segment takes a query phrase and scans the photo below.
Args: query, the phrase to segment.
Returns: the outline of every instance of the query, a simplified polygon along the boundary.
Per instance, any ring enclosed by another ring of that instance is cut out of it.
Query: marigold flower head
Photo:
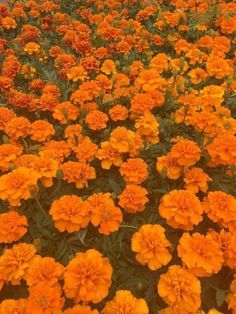
[[[0,223],[1,227],[0,232],[0,243],[10,243],[16,241],[17,241],[24,236],[24,235],[27,231],[27,225],[28,227],[27,219],[25,216],[21,216],[15,211],[8,211],[10,212],[0,214]]]
[[[90,213],[89,206],[88,202],[84,201],[79,197],[75,195],[65,195],[60,198],[52,203],[50,208],[49,213],[52,217],[56,228],[61,232],[66,231],[70,233],[73,232],[78,231],[82,228],[86,228],[90,220]]]
[[[110,136],[110,142],[113,148],[117,150],[120,153],[129,153],[130,156],[134,156],[138,154],[139,150],[143,147],[143,142],[139,134],[136,133],[124,127],[117,127],[117,128],[113,130]]]
[[[32,308],[35,314],[52,314],[50,313],[60,314],[62,310],[62,308],[64,304],[64,299],[61,295],[61,288],[58,287],[60,286],[54,286],[44,285],[46,284],[41,282],[29,288],[29,296],[27,300],[25,314],[29,314],[32,313]]]
[[[101,71],[107,75],[109,75],[116,72],[116,66],[113,60],[105,60],[102,65],[101,70]]]
[[[79,109],[68,101],[67,102],[63,102],[56,105],[53,112],[53,117],[58,120],[63,124],[66,124],[70,121],[68,120],[74,121],[78,118],[79,114]]]
[[[87,72],[84,68],[83,66],[79,65],[75,66],[74,66],[70,68],[69,69],[67,73],[67,77],[68,79],[74,81],[72,82],[77,82],[79,80],[84,81],[87,77]]]
[[[157,285],[158,292],[161,298],[170,306],[179,307],[187,313],[191,313],[198,310],[200,306],[201,302],[200,296],[201,292],[201,288],[200,281],[194,275],[184,268],[177,265],[169,266],[168,272],[160,276],[160,279]]]
[[[208,181],[212,181],[212,180],[201,168],[193,167],[195,168],[187,169],[184,175],[185,188],[190,191],[194,193],[194,194],[198,193],[199,190],[203,192],[206,192],[208,189]]]
[[[120,173],[123,177],[125,181],[129,184],[140,184],[145,181],[148,177],[148,174],[147,165],[142,158],[129,158],[126,162],[122,163],[121,167],[120,168]]]
[[[143,265],[147,264],[148,267],[152,270],[156,270],[163,266],[168,264],[172,257],[167,248],[170,247],[170,243],[165,236],[165,230],[162,226],[155,224],[157,225],[146,224],[141,227],[138,231],[133,234],[131,241],[131,245],[132,251],[137,253],[135,258]]]
[[[80,304],[76,305],[72,308],[68,308],[62,313],[65,314],[99,314],[99,313],[95,308],[94,310],[88,305],[78,305]]]
[[[110,169],[112,165],[119,167],[122,163],[123,162],[121,153],[119,153],[117,149],[115,149],[111,143],[112,142],[106,141],[101,143],[101,147],[102,148],[98,149],[96,156],[100,161],[101,159],[101,167],[108,170]]]
[[[220,135],[222,136],[217,136],[213,141],[213,142],[208,145],[206,147],[209,154],[211,158],[210,163],[210,164],[214,166],[223,165],[236,165],[236,136],[228,135]]]
[[[8,108],[2,107],[0,107],[0,129],[1,131],[5,130],[5,127],[8,122],[13,118],[17,116],[16,115],[13,110]]]
[[[128,109],[124,106],[117,104],[119,105],[116,105],[109,110],[109,115],[112,121],[123,121],[127,119],[128,115]]]
[[[128,290],[118,290],[115,295],[113,299],[107,302],[104,308],[101,313],[104,314],[117,314],[121,313],[126,314],[148,314],[149,310],[145,300],[141,298],[139,299],[133,296],[131,292]]]
[[[221,191],[216,191],[212,192],[209,192],[207,196],[207,197],[204,198],[202,205],[204,210],[207,214],[210,219],[224,227],[229,228],[233,227],[235,225],[236,217],[236,198],[235,198],[231,195]]]
[[[36,256],[34,260],[32,262],[29,267],[26,275],[25,278],[28,286],[34,286],[38,284],[39,283],[43,283],[47,286],[53,286],[58,283],[58,280],[62,279],[64,270],[64,266],[54,260],[54,258],[50,257],[46,257]]]
[[[14,117],[6,123],[5,128],[5,133],[11,138],[15,140],[19,139],[21,137],[25,137],[29,135],[30,135],[31,129],[31,124],[29,120],[27,118],[23,117]]]
[[[141,212],[145,209],[145,205],[148,201],[148,199],[146,195],[148,194],[148,191],[144,188],[137,185],[135,185],[129,184],[131,185],[127,185],[123,192],[118,196],[119,202],[119,204],[126,212],[131,213]]]
[[[22,151],[22,148],[23,147],[10,144],[4,144],[0,145],[0,171],[4,172],[8,170],[12,162],[13,163],[17,158],[17,157],[21,155]]]
[[[24,51],[30,55],[34,54],[35,52],[36,54],[40,52],[40,47],[37,43],[33,42],[29,42],[25,45],[24,50]]]
[[[63,160],[69,156],[71,152],[71,150],[68,144],[64,141],[52,141],[54,140],[50,141],[45,144],[42,147],[40,151],[40,156],[47,158],[55,159],[59,163],[63,162]]]
[[[46,121],[42,120],[35,120],[31,125],[31,129],[30,133],[31,137],[34,141],[41,142],[48,141],[55,133],[55,131],[53,125]]]
[[[10,299],[4,299],[0,304],[0,313],[3,314],[16,314],[14,313],[21,314],[25,314],[26,300],[27,299],[16,299],[18,300]]]
[[[208,59],[206,63],[206,69],[209,75],[211,76],[215,76],[215,78],[220,79],[224,78],[224,77],[229,75],[231,72],[231,70],[228,62],[224,59],[215,55],[211,55]]]
[[[79,142],[78,146],[73,148],[74,153],[75,152],[77,159],[81,162],[91,162],[95,157],[97,149],[97,145],[93,143],[90,141],[84,141],[80,143]]]
[[[83,253],[81,252],[76,254],[76,255],[69,263],[66,267],[65,271],[64,280],[64,291],[67,298],[74,299],[75,303],[81,302],[88,302],[97,303],[104,299],[108,294],[110,286],[111,286],[112,268],[108,259],[103,257],[101,253],[94,249],[90,249]]]
[[[159,136],[158,138],[159,132],[159,125],[155,118],[150,112],[146,111],[143,115],[136,120],[135,125],[137,132],[145,142],[149,143],[156,144],[159,142]]]
[[[170,153],[165,156],[162,156],[157,158],[156,169],[162,176],[165,175],[170,179],[176,180],[177,179],[180,177],[182,170],[182,166],[179,166],[177,159],[170,154],[172,153]]]
[[[167,194],[162,197],[159,207],[159,212],[162,218],[166,219],[167,224],[175,228],[179,228],[187,231],[192,229],[194,225],[196,225],[203,220],[202,219],[203,209],[199,200],[192,192],[185,190],[173,190]]]
[[[0,258],[0,272],[6,282],[10,282],[13,285],[19,285],[21,280],[21,279],[25,279],[26,274],[30,265],[35,257],[36,251],[35,247],[31,244],[23,243],[18,243],[11,248],[4,251]]]
[[[99,226],[99,227],[98,231],[103,234],[107,235],[113,232],[118,230],[123,218],[120,208],[115,206],[113,201],[111,198],[109,193],[103,194],[105,193],[100,193],[96,194],[92,194],[87,200],[89,203],[91,211],[91,222],[95,227]]]
[[[201,151],[197,144],[195,142],[188,140],[183,139],[178,142],[172,147],[171,152],[172,157],[177,159],[177,162],[179,166],[186,166],[186,167],[194,165],[200,158],[200,155]]]
[[[184,264],[188,267],[189,271],[199,277],[210,276],[213,274],[218,273],[222,267],[224,261],[222,252],[218,244],[211,236],[211,234],[208,234],[205,236],[199,233],[193,233],[192,236],[188,233],[184,233],[179,241],[178,250],[178,255],[182,260]]]
[[[75,183],[76,187],[79,189],[81,189],[88,185],[88,181],[96,178],[96,173],[94,168],[85,163],[79,162],[68,161],[61,166],[61,170],[63,171],[63,179],[69,183]]]
[[[11,172],[4,175],[0,177],[0,199],[8,201],[11,206],[19,206],[22,200],[26,200],[31,198],[31,188],[37,188],[37,182],[39,177],[37,173],[30,169],[23,167],[19,167]]]
[[[7,30],[14,29],[16,28],[17,24],[14,18],[13,18],[9,16],[5,16],[7,17],[3,17],[1,20],[1,24],[3,28]]]
[[[85,120],[88,125],[88,127],[92,130],[100,130],[105,129],[107,125],[108,117],[106,114],[101,111],[97,110],[91,110],[87,115]]]
[[[51,187],[53,184],[53,178],[57,176],[56,175],[58,168],[58,163],[56,160],[49,158],[43,157],[39,157],[37,156],[33,161],[32,166],[33,170],[34,170],[39,174],[40,180],[45,187]]]

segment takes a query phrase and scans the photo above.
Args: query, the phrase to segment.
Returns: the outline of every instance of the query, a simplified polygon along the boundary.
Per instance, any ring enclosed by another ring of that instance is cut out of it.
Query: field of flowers
[[[236,0],[207,0],[11,0],[0,4],[0,293],[0,314],[218,314],[236,313],[236,20]]]

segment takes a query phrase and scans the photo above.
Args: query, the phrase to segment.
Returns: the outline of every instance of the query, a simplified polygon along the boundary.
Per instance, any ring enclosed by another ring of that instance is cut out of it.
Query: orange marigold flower
[[[74,153],[75,152],[77,159],[81,162],[91,162],[95,157],[97,149],[97,145],[89,141],[84,141],[79,144],[78,145],[77,147],[73,148]]]
[[[101,111],[97,110],[91,110],[87,115],[85,120],[88,125],[89,129],[94,130],[100,130],[105,129],[107,125],[108,117],[106,114]]]
[[[183,139],[181,139],[181,140],[172,146],[171,153],[172,157],[176,158],[179,166],[186,166],[186,167],[194,165],[200,158],[201,151],[197,144],[194,142],[189,140]]]
[[[187,169],[184,175],[185,188],[190,191],[194,193],[194,194],[198,193],[199,190],[203,192],[206,192],[208,189],[208,181],[212,181],[212,179],[200,168],[194,167],[196,168]]]
[[[1,227],[0,232],[0,243],[10,243],[16,241],[17,241],[24,236],[27,231],[27,225],[28,227],[27,219],[25,216],[21,216],[15,211],[11,211],[9,212],[0,214],[0,223]]]
[[[4,299],[0,304],[0,313],[3,314],[16,314],[14,313],[21,314],[25,314],[26,300],[27,299],[16,299],[18,300],[10,299]]]
[[[141,298],[139,299],[133,296],[131,292],[128,290],[117,290],[116,294],[112,300],[107,302],[104,308],[101,313],[104,314],[120,314],[118,313],[127,314],[148,314],[149,310],[145,300]]]
[[[42,157],[54,159],[60,163],[61,162],[70,155],[71,151],[71,150],[68,144],[64,141],[49,141],[41,148],[40,153],[40,154]]]
[[[165,81],[163,77],[160,76],[158,71],[156,69],[152,68],[152,69],[142,69],[139,75],[136,79],[135,82],[137,85],[138,86],[142,87],[142,90],[145,92],[151,92],[156,90],[157,89],[162,88],[163,85],[165,85]]]
[[[223,165],[236,165],[236,136],[224,135],[220,135],[215,138],[213,142],[206,147],[211,159],[210,163],[214,166]]]
[[[231,73],[231,69],[228,62],[224,59],[215,55],[213,55],[209,57],[206,63],[206,69],[210,76],[214,76],[218,79],[222,79],[226,76],[227,76]]]
[[[22,116],[23,117],[15,117],[6,123],[5,128],[5,133],[11,138],[15,140],[19,139],[21,137],[25,137],[29,135],[30,135],[31,129],[31,125],[30,121],[26,118]]]
[[[4,175],[0,177],[0,199],[8,201],[11,206],[18,206],[21,204],[21,200],[26,200],[31,198],[31,189],[37,189],[37,182],[39,177],[37,173],[30,169],[23,167],[19,167],[11,172]]]
[[[68,101],[67,102],[63,102],[56,105],[53,112],[53,117],[58,120],[63,124],[67,124],[70,120],[73,121],[74,121],[78,118],[79,114],[79,109]]]
[[[148,201],[148,199],[146,196],[149,192],[144,188],[137,185],[133,185],[129,184],[131,185],[127,185],[123,192],[118,196],[119,202],[119,204],[126,212],[131,213],[141,212],[145,209],[145,205]]]
[[[172,257],[167,248],[170,247],[170,243],[165,236],[165,229],[161,225],[157,225],[146,224],[141,227],[138,232],[135,232],[132,237],[131,244],[132,251],[137,253],[136,256],[137,261],[143,265],[147,264],[148,267],[152,270],[156,270],[163,266],[163,265],[167,265],[170,261]]]
[[[0,145],[0,171],[6,172],[5,171],[9,170],[11,163],[15,161],[17,157],[21,155],[22,151],[22,147],[19,147],[15,145],[9,144],[4,144]]]
[[[33,170],[34,170],[39,174],[40,180],[45,187],[51,187],[53,184],[53,178],[57,176],[56,175],[58,167],[58,162],[55,160],[49,158],[43,157],[39,157],[37,156],[33,161],[32,166]]]
[[[50,257],[46,257],[36,256],[34,260],[32,262],[29,267],[26,275],[25,278],[26,281],[28,286],[34,286],[40,283],[44,283],[45,286],[53,286],[59,282],[57,281],[62,279],[64,270],[64,266],[54,260],[54,258]]]
[[[121,162],[123,162],[121,153],[118,152],[109,141],[106,141],[101,143],[101,149],[98,150],[96,156],[100,161],[101,159],[101,168],[109,170],[113,164],[118,167],[123,163]]]
[[[35,120],[31,125],[31,129],[30,133],[31,137],[34,141],[41,142],[48,141],[55,133],[55,131],[53,125],[46,121],[42,120]]]
[[[56,228],[61,232],[66,231],[70,233],[78,231],[82,228],[86,228],[90,220],[90,211],[88,202],[83,200],[79,197],[75,195],[65,195],[60,198],[52,202],[49,213],[52,217]]]
[[[129,153],[130,157],[132,155],[137,155],[138,151],[143,147],[143,143],[141,137],[136,133],[123,127],[117,127],[117,128],[113,130],[110,136],[110,142],[113,148],[117,150],[120,153]]]
[[[179,228],[187,231],[192,229],[194,225],[196,225],[203,220],[202,219],[203,209],[199,200],[192,192],[185,190],[173,190],[167,194],[162,197],[159,207],[159,212],[162,218],[166,219],[167,224],[174,228]]]
[[[69,183],[75,183],[76,187],[79,189],[81,189],[87,186],[88,186],[88,181],[96,178],[96,173],[94,168],[89,165],[85,163],[69,161],[63,164],[62,163],[61,169],[63,172],[63,179]]]
[[[107,75],[109,75],[115,73],[116,73],[116,66],[114,62],[112,61],[114,60],[105,60],[102,65],[101,70],[101,71]]]
[[[78,305],[80,304],[76,305],[72,308],[68,308],[62,313],[65,314],[99,314],[99,312],[95,309],[93,310],[90,306],[86,305]]]
[[[67,76],[68,79],[74,81],[72,82],[77,82],[79,80],[84,81],[87,77],[87,72],[84,68],[83,66],[79,65],[75,66],[74,66],[68,69]]]
[[[165,156],[162,156],[157,158],[156,169],[162,176],[166,176],[165,175],[170,179],[176,180],[177,179],[180,177],[182,170],[182,166],[179,166],[177,158],[173,157],[171,153],[170,153]]]
[[[64,304],[64,299],[61,295],[61,288],[58,287],[60,286],[54,286],[52,287],[48,285],[44,285],[46,284],[41,282],[29,288],[29,296],[27,300],[25,314],[31,314],[33,309],[33,314],[59,314],[62,312],[62,308]]]
[[[181,258],[184,264],[188,267],[189,271],[199,277],[210,276],[213,274],[218,273],[222,267],[224,261],[222,252],[217,242],[212,237],[210,233],[205,236],[199,233],[193,233],[192,237],[189,233],[184,233],[179,242],[178,249],[177,247],[179,257]]]
[[[14,18],[10,17],[11,16],[7,16],[1,19],[1,24],[3,28],[7,30],[14,29],[16,28],[17,24]]]
[[[148,174],[147,165],[142,158],[129,158],[126,162],[122,163],[122,164],[120,168],[120,173],[123,177],[126,182],[130,184],[140,184],[145,181],[148,177]]]
[[[191,313],[198,310],[201,304],[201,300],[200,296],[201,292],[201,288],[200,281],[194,275],[184,268],[182,268],[178,265],[174,265],[169,267],[167,273],[161,275],[157,286],[160,297],[170,306],[180,307],[180,309],[184,310],[184,313]],[[179,312],[175,312],[176,314]]]
[[[196,68],[192,70],[188,73],[188,74],[190,78],[191,82],[191,83],[195,84],[199,84],[200,83],[209,76],[208,75],[202,68]]]
[[[36,54],[40,52],[40,47],[37,43],[33,42],[29,42],[25,45],[24,50],[24,51],[30,55],[33,55],[34,53]]]
[[[135,127],[137,130],[137,134],[139,134],[144,141],[148,143],[157,144],[159,141],[159,136],[158,138],[159,132],[159,125],[157,121],[154,116],[150,112],[146,111],[142,116],[137,119],[135,123]]]
[[[127,119],[128,115],[128,109],[124,106],[117,104],[119,105],[116,105],[109,110],[109,113],[111,120],[116,122],[117,121],[123,121]]]
[[[0,258],[0,272],[6,282],[10,282],[13,285],[19,285],[21,280],[21,279],[25,279],[26,274],[30,265],[35,257],[36,251],[35,247],[31,244],[24,243],[15,244],[12,248],[5,250]]]
[[[207,214],[210,219],[215,222],[220,224],[221,226],[229,228],[235,224],[236,218],[236,200],[233,196],[222,191],[213,191],[215,192],[210,192],[207,196],[203,201],[202,205],[204,210]]]
[[[0,130],[2,131],[4,130],[6,125],[12,118],[16,117],[16,115],[13,110],[9,109],[5,107],[0,107]]]
[[[98,231],[103,234],[107,235],[113,232],[118,230],[123,218],[120,208],[115,206],[113,201],[111,198],[109,193],[103,194],[105,193],[97,193],[99,194],[94,194],[90,196],[87,200],[89,203],[91,210],[91,222],[95,227],[99,226],[99,227]]]
[[[103,257],[101,253],[94,249],[90,249],[83,253],[77,253],[75,257],[70,261],[65,270],[64,281],[64,291],[67,298],[74,299],[75,303],[81,302],[90,302],[97,303],[104,299],[107,295],[112,282],[111,278],[112,276],[112,268],[108,259]]]

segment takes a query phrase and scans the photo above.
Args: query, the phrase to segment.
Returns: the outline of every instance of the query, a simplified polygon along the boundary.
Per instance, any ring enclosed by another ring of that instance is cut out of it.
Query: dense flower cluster
[[[0,2],[0,259],[0,314],[221,314],[236,313],[236,0],[228,0],[8,0]]]

